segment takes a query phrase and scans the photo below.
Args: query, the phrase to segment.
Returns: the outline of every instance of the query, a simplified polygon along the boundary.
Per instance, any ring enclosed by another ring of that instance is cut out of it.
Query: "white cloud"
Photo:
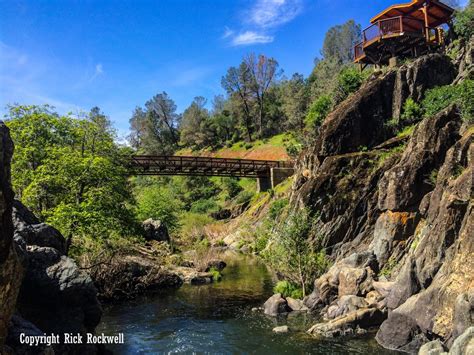
[[[274,33],[277,28],[291,21],[300,14],[303,8],[303,0],[257,0],[254,6],[247,10],[243,11],[242,28],[238,33],[228,27],[225,28],[222,38],[229,40],[232,46],[259,44],[271,43],[274,39]]]
[[[259,44],[263,44],[272,42],[274,39],[274,37],[269,35],[259,33],[252,31],[247,31],[235,36],[232,40],[232,45],[235,46],[244,45]]]
[[[225,39],[232,36],[235,32],[228,27],[226,25],[224,32],[224,34],[222,36],[223,39]]]
[[[302,10],[302,0],[258,0],[254,7],[249,12],[248,18],[250,22],[261,28],[270,28],[277,27],[293,20]]]

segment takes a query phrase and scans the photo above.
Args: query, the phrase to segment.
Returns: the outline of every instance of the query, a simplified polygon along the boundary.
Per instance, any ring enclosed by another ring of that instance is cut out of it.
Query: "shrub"
[[[222,277],[222,275],[219,270],[215,269],[217,268],[212,267],[209,271],[212,275],[213,282],[214,281],[221,281]]]
[[[226,177],[227,178],[222,178],[222,183],[224,187],[224,189],[227,193],[229,198],[233,198],[237,196],[243,189],[239,184],[239,182],[236,178],[232,178]]]
[[[305,122],[308,129],[318,128],[322,123],[330,111],[332,107],[332,98],[328,95],[322,95],[316,100],[312,103],[309,109]]]
[[[303,298],[303,294],[301,288],[287,281],[278,281],[276,285],[274,286],[273,291],[275,293],[279,293],[284,297],[290,297],[294,298],[299,299]]]
[[[254,195],[252,192],[243,190],[237,197],[235,201],[237,203],[235,204],[240,204],[245,203],[250,201]]]
[[[151,218],[162,221],[170,230],[176,229],[179,225],[178,214],[183,208],[182,203],[172,194],[170,190],[155,185],[155,186],[144,187],[139,193],[137,197],[138,206],[137,209],[137,216],[142,221]]]
[[[453,86],[449,85],[437,87],[427,91],[425,98],[422,102],[422,106],[426,117],[429,117],[450,106],[451,104],[456,103],[460,108],[462,117],[465,121],[470,123],[474,121],[474,80],[465,80],[460,84]]]
[[[276,220],[281,214],[284,209],[288,206],[289,202],[288,198],[283,198],[275,201],[270,205],[269,212],[269,218],[273,220]]]
[[[307,294],[306,290],[310,288],[314,279],[326,271],[329,266],[329,261],[326,257],[324,250],[316,250],[314,245],[310,239],[310,234],[313,226],[311,219],[307,210],[301,210],[293,213],[285,220],[275,234],[263,256],[268,260],[273,267],[290,281],[301,286],[303,297]]]
[[[410,96],[405,102],[403,106],[403,112],[401,116],[401,120],[411,122],[415,121],[421,118],[423,112],[421,106],[417,103]]]
[[[211,199],[201,199],[197,201],[192,203],[190,211],[194,213],[207,213],[211,211],[217,211],[219,207],[215,201]]]
[[[352,66],[348,66],[341,70],[337,78],[337,85],[335,95],[336,102],[340,102],[344,100],[348,96],[352,93],[358,90],[359,88],[366,79],[366,74],[363,72]]]

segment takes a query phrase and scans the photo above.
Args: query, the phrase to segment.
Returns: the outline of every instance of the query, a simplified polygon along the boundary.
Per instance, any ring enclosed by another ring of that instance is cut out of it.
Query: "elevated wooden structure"
[[[354,63],[365,64],[388,65],[391,58],[417,57],[439,47],[444,44],[444,31],[440,26],[449,22],[453,13],[454,9],[437,0],[413,0],[409,3],[391,6],[371,19],[371,25],[362,31],[362,41],[354,46]]]
[[[199,176],[243,177],[252,178],[257,178],[259,191],[264,191],[274,187],[285,179],[293,174],[293,163],[285,161],[241,159],[234,159],[207,157],[189,156],[166,156],[136,155],[131,158],[130,165],[130,174],[135,175],[159,175],[163,176],[172,175]]]

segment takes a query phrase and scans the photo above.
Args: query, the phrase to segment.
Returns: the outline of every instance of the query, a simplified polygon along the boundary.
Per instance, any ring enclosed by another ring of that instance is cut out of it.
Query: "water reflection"
[[[305,353],[326,354],[378,354],[391,353],[378,346],[371,336],[363,338],[349,338],[319,341],[303,333],[316,321],[311,315],[304,313],[292,313],[287,317],[275,318],[266,316],[259,312],[251,312],[252,307],[260,306],[271,295],[273,282],[271,275],[263,264],[255,258],[228,254],[225,258],[228,265],[223,272],[224,277],[221,282],[208,285],[194,286],[186,285],[178,290],[140,297],[134,300],[105,308],[103,321],[98,331],[110,334],[121,332],[125,333],[125,345],[110,347],[117,354],[135,354],[191,352],[208,353],[216,353],[301,354]],[[288,324],[292,332],[288,334],[274,334],[272,330],[274,326]]]

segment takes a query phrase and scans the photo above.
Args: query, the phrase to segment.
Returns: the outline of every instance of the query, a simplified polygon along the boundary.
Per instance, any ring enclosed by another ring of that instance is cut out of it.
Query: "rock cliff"
[[[78,268],[74,261],[65,255],[65,239],[56,229],[39,221],[29,210],[18,201],[14,201],[10,178],[10,164],[13,153],[13,144],[10,138],[8,128],[0,121],[0,185],[1,189],[0,208],[1,217],[0,236],[0,353],[38,353],[55,351],[59,353],[95,353],[98,349],[92,345],[79,346],[72,348],[68,345],[55,345],[52,350],[42,346],[32,348],[20,343],[19,334],[24,333],[28,335],[56,334],[93,332],[100,319],[102,312],[97,297],[97,291],[89,275]]]
[[[326,321],[311,328],[309,333],[332,336],[378,325],[377,341],[386,348],[415,352],[425,343],[439,338],[448,348],[474,322],[474,128],[461,119],[456,106],[452,106],[418,123],[409,137],[396,137],[388,122],[399,119],[406,98],[422,99],[427,89],[457,81],[459,65],[439,54],[430,54],[401,67],[373,77],[358,91],[341,104],[325,120],[313,147],[303,153],[299,162],[291,199],[293,206],[306,206],[317,221],[313,239],[328,251],[335,262],[328,272],[316,280],[313,293],[305,299],[305,304],[313,310],[320,309]],[[465,57],[460,62],[470,62]]]

